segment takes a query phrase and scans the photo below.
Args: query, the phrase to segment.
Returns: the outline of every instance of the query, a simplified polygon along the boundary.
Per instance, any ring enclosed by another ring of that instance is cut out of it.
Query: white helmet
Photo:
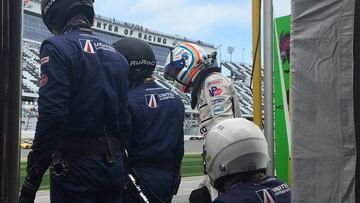
[[[243,118],[234,118],[232,119],[228,119],[221,122],[216,125],[211,129],[205,142],[206,158],[206,163],[207,171],[209,175],[211,183],[217,189],[223,188],[223,183],[226,178],[240,173],[256,171],[260,169],[265,169],[267,166],[269,161],[267,141],[259,127],[253,123]]]

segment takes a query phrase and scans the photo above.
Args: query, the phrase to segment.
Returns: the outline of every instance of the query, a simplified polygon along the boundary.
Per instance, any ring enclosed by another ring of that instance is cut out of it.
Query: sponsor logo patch
[[[206,126],[204,126],[200,128],[200,132],[202,135],[207,134],[208,130],[207,130]]]
[[[47,75],[43,74],[42,73],[39,83],[40,83],[40,87],[44,86],[46,83],[47,83],[48,79]]]
[[[213,111],[214,115],[218,115],[224,112],[224,106],[222,105],[217,105],[213,107]]]
[[[272,192],[276,195],[280,195],[284,193],[289,192],[290,190],[287,184],[285,183],[281,184],[281,185],[271,188]]]
[[[84,39],[79,39],[80,41],[81,47],[84,52],[92,54],[96,53],[96,51],[94,43],[92,40]]]
[[[49,56],[47,56],[40,59],[40,64],[41,66],[49,62]]]
[[[257,194],[262,203],[276,203],[276,198],[273,192],[268,188],[266,189],[256,191]]]
[[[104,44],[100,42],[93,42],[92,40],[86,39],[79,39],[82,50],[86,52],[87,53],[93,54],[97,52],[96,51],[100,50],[105,51],[110,51],[116,53],[116,49],[111,46],[106,44]]]
[[[224,98],[218,98],[211,100],[211,104],[214,105],[220,104],[224,104],[225,100]]]
[[[210,96],[214,97],[215,96],[222,94],[222,89],[221,89],[216,86],[213,86],[209,88],[209,92]]]
[[[161,93],[163,94],[158,94],[158,97],[160,101],[172,99],[175,99],[175,95],[172,93]]]
[[[223,82],[223,80],[221,79],[216,79],[218,80],[214,80],[207,83],[207,87],[214,85],[222,84]]]
[[[149,107],[152,108],[157,108],[158,106],[158,96],[155,94],[147,94],[149,95],[145,95],[146,102]]]
[[[140,60],[133,60],[132,62],[131,60],[129,65],[132,66],[140,66],[144,65],[149,66],[154,66],[156,65],[156,61]]]

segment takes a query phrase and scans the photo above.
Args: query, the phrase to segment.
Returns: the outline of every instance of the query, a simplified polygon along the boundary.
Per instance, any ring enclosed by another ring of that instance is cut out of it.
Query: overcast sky
[[[221,45],[222,59],[229,60],[230,56],[227,52],[227,47],[231,46],[236,48],[232,58],[235,61],[242,62],[244,54],[244,61],[249,63],[251,60],[251,4],[252,0],[156,0],[95,0],[95,10],[97,14],[123,21],[138,24],[150,29],[173,35],[185,36],[192,39],[199,40],[213,44],[217,46]],[[278,16],[290,15],[290,0],[273,0],[274,6],[274,14]]]

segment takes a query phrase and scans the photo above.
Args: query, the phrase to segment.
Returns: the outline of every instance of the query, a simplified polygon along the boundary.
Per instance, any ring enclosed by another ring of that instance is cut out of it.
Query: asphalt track
[[[172,203],[186,203],[190,201],[188,201],[189,195],[193,189],[197,188],[202,178],[201,176],[197,176],[195,177],[191,177],[183,178],[177,195],[173,197]],[[45,191],[43,191],[37,192],[35,203],[48,203],[50,202],[49,191],[47,190]]]

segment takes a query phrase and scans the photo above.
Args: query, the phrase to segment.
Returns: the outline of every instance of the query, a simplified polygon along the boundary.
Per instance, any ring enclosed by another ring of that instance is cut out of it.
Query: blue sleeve
[[[119,106],[120,104],[119,115],[119,125],[120,135],[122,135],[122,141],[126,150],[129,146],[129,142],[131,133],[132,132],[131,127],[131,114],[129,104],[129,99],[128,94],[129,90],[128,71],[128,64],[126,60],[126,63],[123,63],[123,67],[126,67],[126,72],[122,81],[120,91],[121,98],[119,99],[121,100]]]
[[[132,125],[130,107],[128,102],[128,98],[127,97],[123,99],[124,107],[122,108],[120,108],[120,135],[122,135],[122,141],[124,145],[125,149],[128,149],[130,140],[131,132],[132,134],[131,123]]]
[[[181,99],[180,98],[178,99],[181,104],[182,118],[182,122],[178,125],[181,125],[180,128],[181,129],[179,134],[175,150],[174,151],[174,167],[176,175],[180,174],[180,169],[184,153],[184,130],[183,126],[184,120],[184,114],[185,112],[184,105]]]
[[[32,148],[35,151],[39,151],[46,154],[52,153],[56,149],[58,140],[66,124],[69,111],[70,79],[68,66],[65,61],[65,57],[63,57],[60,51],[52,44],[48,42],[44,42],[41,49],[41,70],[40,85],[38,103],[39,116],[37,122],[35,136]]]

